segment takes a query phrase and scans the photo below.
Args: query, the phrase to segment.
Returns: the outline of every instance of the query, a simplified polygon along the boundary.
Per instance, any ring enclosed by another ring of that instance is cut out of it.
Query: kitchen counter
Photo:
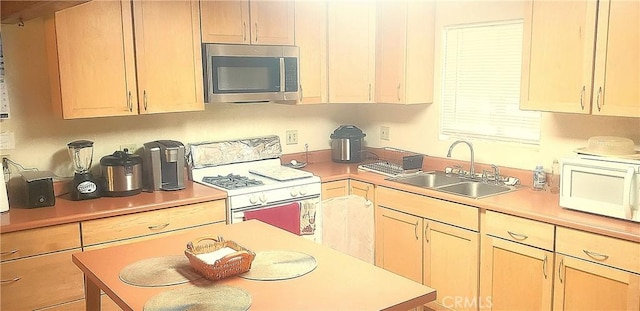
[[[107,217],[141,212],[222,199],[226,199],[226,192],[195,183],[186,180],[184,190],[145,192],[136,195],[123,197],[104,197],[90,200],[74,201],[70,200],[68,194],[56,197],[56,204],[50,207],[32,208],[26,208],[12,205],[9,211],[0,215],[0,232],[5,233],[22,230]]]
[[[213,235],[220,235],[241,245],[255,252],[266,250],[288,250],[301,252],[314,256],[317,262],[317,267],[309,273],[296,278],[274,281],[255,281],[234,276],[216,281],[216,284],[238,287],[248,292],[252,299],[251,310],[407,310],[435,300],[437,291],[428,287],[301,237],[258,221],[253,220],[221,227]],[[184,254],[186,243],[205,234],[211,234],[210,230],[201,230],[188,233],[124,245],[73,254],[73,261],[85,274],[87,281],[87,310],[96,310],[100,302],[100,288],[124,310],[142,310],[146,301],[158,293],[183,286],[145,287],[128,285],[119,279],[119,271],[127,265],[148,258]],[[202,279],[191,282],[197,285],[205,285],[207,281]]]
[[[535,191],[525,184],[524,188],[513,192],[477,199],[460,196],[386,180],[387,176],[370,172],[360,171],[357,164],[344,164],[332,162],[328,160],[308,164],[304,169],[320,176],[322,181],[326,182],[350,178],[382,186],[445,200],[476,207],[557,225],[636,242],[640,242],[640,224],[629,221],[622,220],[566,209],[559,206],[559,195],[543,191]],[[424,170],[442,170],[451,163],[448,159],[425,158]],[[519,177],[523,182],[530,172],[521,173],[514,170],[503,169],[505,175]],[[479,164],[475,164],[478,171]]]

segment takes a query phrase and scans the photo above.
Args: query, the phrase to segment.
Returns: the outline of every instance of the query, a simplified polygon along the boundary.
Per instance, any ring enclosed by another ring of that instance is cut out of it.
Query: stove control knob
[[[267,204],[267,198],[265,194],[266,193],[261,193],[259,197],[261,203],[265,204],[266,202]]]
[[[305,186],[301,186],[299,191],[300,195],[305,195],[307,194],[307,190]]]
[[[299,193],[298,189],[296,187],[292,187],[290,190],[290,195],[293,197],[297,197]]]
[[[257,195],[253,194],[249,197],[249,201],[251,204],[255,204],[258,202],[258,198]]]

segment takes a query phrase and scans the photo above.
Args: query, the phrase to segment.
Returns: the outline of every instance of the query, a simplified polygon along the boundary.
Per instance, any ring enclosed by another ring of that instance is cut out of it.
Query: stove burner
[[[225,176],[217,175],[219,176],[207,176],[203,177],[202,181],[209,184],[223,188],[229,190],[244,188],[248,187],[264,185],[263,181],[248,178],[248,177],[233,174],[229,174]]]

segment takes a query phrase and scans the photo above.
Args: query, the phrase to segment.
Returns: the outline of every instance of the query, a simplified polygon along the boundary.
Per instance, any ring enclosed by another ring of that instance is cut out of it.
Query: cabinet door
[[[300,76],[301,104],[328,103],[327,54],[327,3],[323,1],[316,1],[298,0],[295,4],[295,44],[299,47],[300,53]]]
[[[250,1],[251,27],[251,44],[294,45],[294,27],[295,21],[294,17],[295,9],[295,3],[289,0],[281,1],[278,0],[274,1]]]
[[[349,180],[349,194],[356,195],[362,197],[366,199],[368,204],[374,203],[374,185],[372,184],[355,180]]]
[[[371,1],[329,1],[328,26],[329,100],[330,103],[369,103],[374,102],[375,74],[375,2]]]
[[[322,200],[338,197],[345,196],[349,194],[349,180],[341,180],[329,182],[325,182],[321,184],[322,190]]]
[[[484,304],[484,308],[492,310],[551,310],[552,304],[552,294],[554,254],[552,252],[489,236],[485,236],[482,242],[483,248],[481,260],[482,264],[480,278],[480,295],[479,301]]]
[[[407,1],[383,1],[378,3],[376,10],[377,14],[376,51],[376,82],[375,97],[377,102],[388,103],[401,103],[404,98],[405,77],[407,22]]]
[[[50,55],[53,101],[61,105],[63,118],[67,119],[110,116],[134,115],[138,112],[131,6],[130,1],[91,1],[55,13],[55,21],[47,20],[48,35],[55,40],[50,40]]]
[[[423,241],[422,228],[422,218],[382,207],[376,207],[375,228],[376,243],[375,257],[376,265],[380,267],[415,281],[421,283],[423,275],[422,258],[422,245]]]
[[[640,310],[640,275],[563,255],[557,254],[555,269],[557,273],[554,284],[554,310]]]
[[[199,8],[198,1],[134,1],[134,13],[136,44],[137,71],[138,77],[140,112],[145,114],[167,112],[195,111],[204,110],[203,80],[202,69]]]
[[[597,2],[585,0],[579,1],[554,1],[534,0],[530,4],[525,15],[521,94],[520,108],[526,110],[537,110],[561,112],[591,113],[591,91],[593,67]]]
[[[640,117],[640,67],[640,2],[636,1],[605,0],[599,1],[598,24],[595,70],[593,114],[617,116]]]
[[[205,43],[219,43],[250,44],[250,33],[249,4],[249,0],[237,0],[235,1],[200,1],[202,42]]]
[[[476,300],[478,296],[479,246],[479,234],[476,232],[425,219],[423,228],[424,240],[424,284],[438,290],[437,303],[445,307],[457,310],[476,310],[480,301]]]

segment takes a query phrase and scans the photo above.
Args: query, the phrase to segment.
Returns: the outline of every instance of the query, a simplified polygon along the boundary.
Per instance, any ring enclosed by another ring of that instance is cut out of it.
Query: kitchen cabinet
[[[375,21],[376,3],[372,1],[329,1],[328,6],[328,63],[329,103],[373,103],[375,92]]]
[[[459,310],[476,309],[476,300],[478,296],[479,256],[479,216],[477,208],[384,187],[376,187],[376,265],[417,281],[421,281],[426,285],[438,289],[437,301],[426,306],[433,309],[450,308]]]
[[[340,180],[328,182],[323,182],[321,185],[321,194],[322,200],[326,200],[332,198],[345,196],[349,194],[349,182],[348,178],[343,180]]]
[[[198,2],[182,1],[91,1],[55,13],[55,17],[47,20],[47,39],[53,102],[61,107],[63,118],[68,119],[203,110],[204,104],[198,6]]]
[[[408,104],[427,103],[433,103],[434,65],[434,15],[435,1],[414,1],[402,0],[400,1],[384,1],[378,2],[376,10],[377,14],[376,49],[375,53],[376,65],[375,101],[379,103]]]
[[[80,299],[83,297],[83,273],[71,262],[71,255],[81,251],[79,225],[75,223],[7,233],[0,236],[2,240],[2,261],[0,265],[0,287],[2,294],[0,305],[2,310],[30,310],[42,308]]]
[[[294,23],[295,3],[291,1],[255,1],[242,0],[238,1],[200,1],[202,28],[202,43],[258,44],[277,45],[294,45]]]
[[[482,305],[481,309],[500,310],[551,310],[553,290],[554,238],[555,227],[553,225],[490,211],[486,211],[482,240],[480,282],[480,296],[479,300]]]
[[[352,179],[349,179],[349,194],[356,195],[365,198],[368,204],[375,204],[375,188],[373,184]]]
[[[535,110],[618,116],[640,117],[640,91],[637,87],[640,83],[640,4],[635,1],[614,1],[575,1],[565,2],[533,1],[528,5],[525,20],[521,93],[521,108],[527,110]]]
[[[218,200],[209,202],[180,206],[171,208],[125,215],[91,220],[81,222],[83,245],[85,248],[96,245],[126,240],[128,242],[132,242],[128,239],[154,235],[199,226],[216,223],[224,222],[226,210],[224,200]]]
[[[313,1],[299,0],[295,2],[295,44],[299,47],[300,53],[299,61],[300,63],[300,91],[301,97],[300,104],[307,104],[328,103],[327,50],[327,3],[323,1]]]
[[[556,233],[556,255],[554,291],[554,310],[636,310],[640,309],[640,243],[626,241],[562,227],[558,227]]]

